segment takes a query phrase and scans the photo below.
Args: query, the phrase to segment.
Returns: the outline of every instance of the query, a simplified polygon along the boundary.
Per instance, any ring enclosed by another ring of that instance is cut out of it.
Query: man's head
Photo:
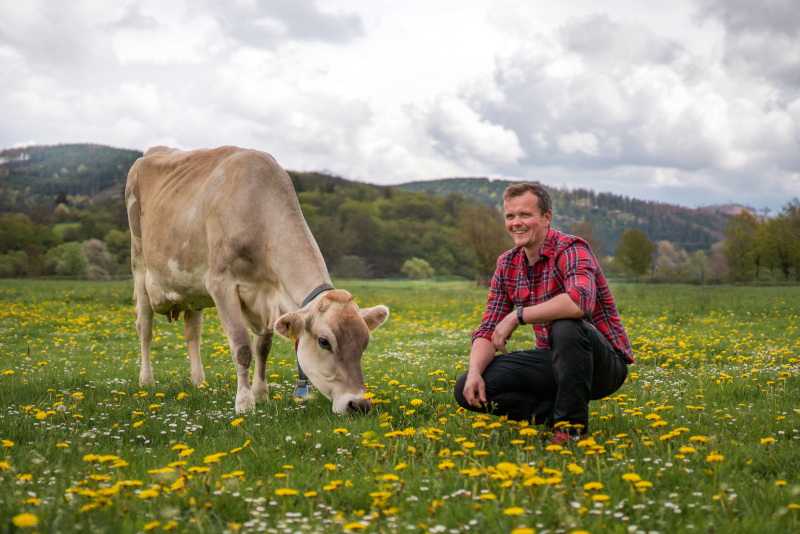
[[[524,248],[529,261],[533,262],[538,258],[539,250],[547,237],[552,217],[552,202],[548,192],[539,184],[521,183],[509,186],[504,193],[504,206],[505,224],[516,246]]]
[[[527,192],[533,193],[537,197],[540,214],[543,215],[552,209],[552,201],[548,191],[544,187],[539,184],[533,183],[520,183],[508,186],[503,194],[504,203],[511,198],[523,196]]]

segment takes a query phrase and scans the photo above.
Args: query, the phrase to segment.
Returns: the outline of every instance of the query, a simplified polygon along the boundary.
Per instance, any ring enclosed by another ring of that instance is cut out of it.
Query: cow
[[[134,283],[134,315],[141,346],[140,386],[154,384],[150,350],[155,312],[176,320],[183,310],[191,380],[196,387],[205,380],[199,349],[204,309],[215,306],[229,344],[237,376],[236,413],[255,409],[255,398],[267,398],[266,362],[272,345],[273,331],[296,342],[298,362],[316,388],[331,401],[333,413],[368,412],[370,407],[361,368],[361,357],[369,342],[371,332],[388,318],[389,309],[381,305],[360,310],[350,292],[333,289],[323,257],[304,219],[289,176],[268,153],[229,146],[189,151],[156,145],[135,162],[129,172],[124,191],[131,233],[131,260]],[[251,388],[249,371],[255,352],[255,371]],[[246,324],[254,334],[252,344]]]

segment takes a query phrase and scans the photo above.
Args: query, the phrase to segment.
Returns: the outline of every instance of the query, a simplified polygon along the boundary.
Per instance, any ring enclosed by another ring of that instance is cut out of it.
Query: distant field
[[[593,440],[565,450],[551,450],[541,427],[458,412],[449,389],[466,366],[470,334],[482,316],[487,291],[464,282],[339,281],[336,286],[351,291],[363,307],[385,303],[393,314],[375,334],[362,362],[374,406],[369,417],[336,416],[322,396],[300,407],[291,400],[296,369],[292,343],[276,336],[268,367],[272,399],[242,417],[234,414],[235,376],[224,336],[214,310],[207,310],[202,349],[208,386],[192,388],[181,322],[170,324],[158,316],[153,346],[155,387],[139,388],[139,349],[130,307],[131,282],[0,281],[0,456],[0,532],[15,531],[17,523],[24,532],[222,532],[538,532],[797,532],[800,507],[800,388],[798,383],[800,287],[764,288],[614,285],[614,291],[638,358],[627,383],[613,398],[591,403]],[[533,346],[533,334],[516,332],[511,347]]]

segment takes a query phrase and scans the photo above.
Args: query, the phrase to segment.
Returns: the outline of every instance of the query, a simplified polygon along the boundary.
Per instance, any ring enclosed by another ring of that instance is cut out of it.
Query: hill
[[[722,211],[695,209],[651,201],[644,201],[610,193],[599,193],[584,189],[569,190],[545,185],[551,193],[554,213],[553,228],[569,232],[575,222],[591,222],[597,236],[606,243],[605,253],[612,254],[621,234],[626,230],[636,228],[644,230],[652,241],[666,240],[676,244],[690,252],[703,249],[707,250],[714,243],[725,239],[724,230],[728,223],[728,214]],[[481,177],[477,178],[451,178],[403,183],[393,187],[412,192],[427,192],[443,196],[454,194],[470,197],[488,206],[502,206],[502,192],[510,185],[518,182]]]

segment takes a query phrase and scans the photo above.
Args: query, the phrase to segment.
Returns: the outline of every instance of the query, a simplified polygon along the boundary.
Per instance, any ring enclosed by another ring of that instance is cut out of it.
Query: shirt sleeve
[[[597,265],[589,246],[581,240],[577,240],[564,249],[557,262],[559,270],[564,274],[564,290],[579,307],[587,314],[592,314],[595,307],[597,290],[596,283],[596,277]]]
[[[502,257],[498,262],[497,267],[493,276],[486,310],[483,317],[481,324],[472,334],[472,343],[477,337],[482,337],[490,340],[497,324],[512,310],[514,306],[507,292],[504,282],[506,274],[506,269],[500,263]]]

